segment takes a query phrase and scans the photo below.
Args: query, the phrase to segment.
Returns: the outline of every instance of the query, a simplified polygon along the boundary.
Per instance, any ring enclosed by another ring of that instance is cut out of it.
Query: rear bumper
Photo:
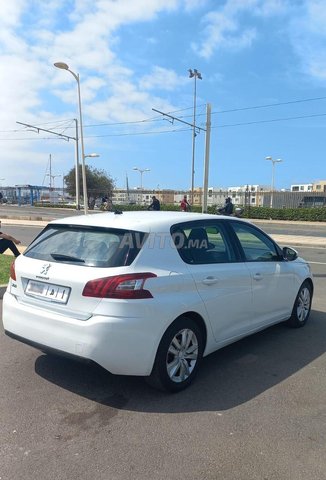
[[[88,321],[83,321],[57,314],[53,312],[19,303],[14,296],[6,291],[3,301],[3,326],[7,335],[19,341],[26,343],[43,351],[50,351],[83,360],[95,362],[114,374],[129,375],[138,375],[145,376],[150,374],[153,366],[157,348],[161,335],[161,330],[159,325],[156,332],[152,316],[148,318],[126,318],[98,315],[91,317]]]
[[[40,344],[31,340],[24,338],[14,334],[13,333],[6,330],[3,332],[9,337],[22,343],[24,343],[30,346],[45,353],[61,356],[84,363],[92,363],[92,360],[87,359],[79,356],[70,354],[50,347],[45,345]]]

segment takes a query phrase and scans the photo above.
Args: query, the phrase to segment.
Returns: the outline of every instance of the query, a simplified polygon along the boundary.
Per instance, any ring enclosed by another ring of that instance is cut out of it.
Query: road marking
[[[298,245],[292,244],[295,248],[296,249],[310,249],[321,250],[325,250],[325,246],[321,246],[315,245],[311,246],[307,245],[301,245],[303,244]]]

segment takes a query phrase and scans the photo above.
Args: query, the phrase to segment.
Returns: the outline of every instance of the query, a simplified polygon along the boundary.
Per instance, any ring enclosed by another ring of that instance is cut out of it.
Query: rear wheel
[[[312,298],[312,288],[309,282],[305,281],[301,286],[295,301],[291,317],[287,322],[290,327],[297,328],[304,326],[308,319],[310,314]]]
[[[186,388],[192,381],[196,373],[202,358],[203,350],[203,336],[200,328],[193,320],[187,317],[179,317],[167,330],[163,336],[158,349],[152,373],[147,379],[148,383],[155,387],[165,391],[176,392]]]

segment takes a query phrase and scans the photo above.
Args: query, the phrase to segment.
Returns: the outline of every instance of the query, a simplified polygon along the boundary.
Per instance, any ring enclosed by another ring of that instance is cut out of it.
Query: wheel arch
[[[308,282],[311,288],[311,293],[313,297],[314,289],[314,285],[312,280],[310,277],[306,279],[303,283],[307,282],[307,284]]]
[[[204,352],[206,347],[207,341],[207,327],[205,322],[203,318],[199,313],[192,311],[187,311],[189,312],[185,312],[177,317],[172,323],[171,325],[178,320],[183,317],[187,317],[193,320],[199,327],[203,335],[203,350]]]

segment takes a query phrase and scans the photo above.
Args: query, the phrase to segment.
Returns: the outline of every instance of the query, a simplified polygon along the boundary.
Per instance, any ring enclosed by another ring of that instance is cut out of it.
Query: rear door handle
[[[259,281],[263,279],[263,276],[259,273],[257,273],[253,275],[254,280]]]
[[[209,276],[202,280],[202,283],[205,285],[212,285],[218,283],[219,279],[215,277],[211,276]]]

